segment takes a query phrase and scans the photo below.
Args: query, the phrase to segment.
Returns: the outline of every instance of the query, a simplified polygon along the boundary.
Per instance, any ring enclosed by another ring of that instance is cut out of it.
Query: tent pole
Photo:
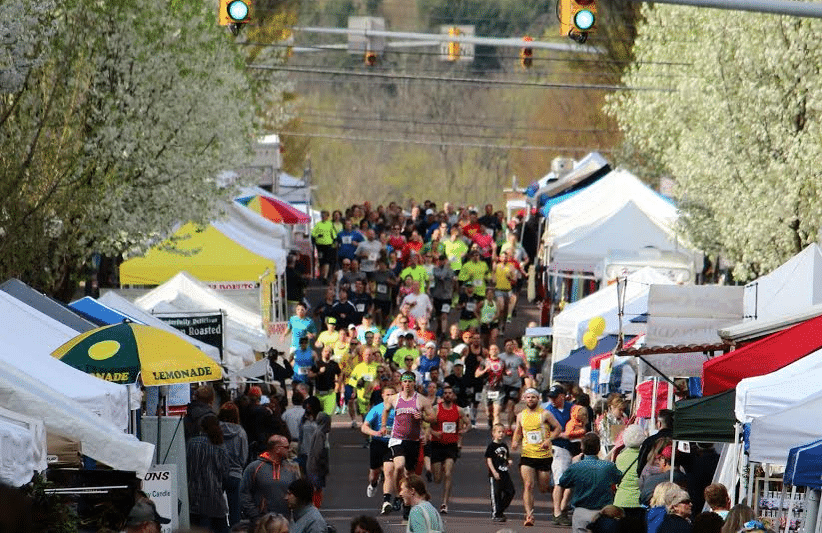
[[[736,486],[740,479],[739,472],[739,456],[737,456],[733,470],[735,478],[731,487],[731,505],[732,507],[738,503],[738,499],[737,495],[740,494],[737,490]],[[736,423],[734,426],[734,440],[731,445],[739,449],[740,447],[739,441],[740,437],[740,424]]]
[[[658,385],[658,378],[654,375],[653,380],[651,407],[651,427],[655,430],[657,430],[656,419],[657,395]]]
[[[806,513],[804,525],[805,531],[807,533],[815,533],[818,529],[818,516],[820,497],[820,490],[807,487],[806,504]]]
[[[677,445],[677,441],[672,439],[672,452],[670,469],[669,482],[674,483],[674,472],[676,467],[675,464],[675,460]]]

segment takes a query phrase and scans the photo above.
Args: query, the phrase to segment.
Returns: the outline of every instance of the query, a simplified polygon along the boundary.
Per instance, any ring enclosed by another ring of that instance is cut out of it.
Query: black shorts
[[[375,438],[372,437],[370,444],[369,461],[370,461],[369,465],[372,470],[375,470],[381,468],[384,462],[391,461],[391,454],[388,447],[387,441]]]
[[[445,444],[435,441],[431,443],[431,463],[438,463],[443,462],[447,459],[451,459],[455,461],[458,457],[459,453],[459,449],[457,444]]]
[[[499,323],[497,322],[494,322],[490,323],[481,323],[480,326],[480,332],[483,334],[487,334],[491,333],[491,331],[495,329],[499,329]]]
[[[545,458],[541,458],[521,457],[520,460],[519,465],[522,466],[530,467],[534,469],[539,472],[551,472],[553,457]]]
[[[423,445],[423,455],[430,458],[431,456],[432,443],[429,441]]]
[[[438,315],[443,313],[442,306],[448,304],[449,308],[448,314],[450,313],[452,300],[450,299],[444,299],[434,298],[433,300],[434,314]]]
[[[406,471],[413,472],[415,469],[418,461],[420,449],[420,441],[412,440],[402,440],[399,444],[389,447],[393,458],[403,456],[405,459],[405,467]]]
[[[391,314],[392,302],[390,301],[386,301],[374,300],[375,310],[380,310],[383,317],[387,317]]]
[[[334,265],[336,261],[336,257],[335,250],[333,245],[328,245],[316,244],[319,265],[327,264],[330,265]]]
[[[519,402],[520,396],[520,387],[511,386],[503,385],[501,394],[500,399],[500,405],[505,406],[509,400],[515,403]]]

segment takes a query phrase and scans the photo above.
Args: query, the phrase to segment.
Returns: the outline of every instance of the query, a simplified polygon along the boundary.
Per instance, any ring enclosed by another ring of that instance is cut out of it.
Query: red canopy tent
[[[716,394],[735,388],[742,379],[767,374],[779,369],[813,352],[822,348],[822,315],[781,331],[741,348],[707,361],[703,365],[702,377],[703,381],[703,392],[705,396]]]

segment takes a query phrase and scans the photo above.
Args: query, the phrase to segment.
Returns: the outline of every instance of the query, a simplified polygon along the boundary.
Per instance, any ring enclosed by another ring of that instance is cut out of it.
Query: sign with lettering
[[[172,523],[161,525],[161,533],[170,533],[179,527],[177,484],[177,465],[173,464],[153,465],[143,478],[142,489],[154,503],[158,514],[163,517],[171,519]]]
[[[211,313],[209,314],[190,314],[182,315],[178,314],[170,315],[157,314],[156,316],[165,322],[189,336],[212,346],[217,347],[220,353],[221,361],[223,356],[223,338],[224,326],[222,313]],[[203,381],[209,381],[208,376],[204,376]],[[191,369],[193,373],[198,369]]]

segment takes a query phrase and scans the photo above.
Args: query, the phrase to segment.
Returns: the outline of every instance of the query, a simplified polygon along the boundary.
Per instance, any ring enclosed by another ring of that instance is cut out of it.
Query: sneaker
[[[446,515],[448,513],[448,509],[446,504],[442,504],[439,510],[440,514]]]
[[[494,516],[492,519],[493,522],[506,522],[506,520],[507,520],[505,516]]]
[[[386,515],[390,513],[394,509],[391,503],[386,501],[387,502],[383,502],[381,512],[382,515]]]
[[[471,421],[472,429],[477,429],[477,424],[475,419]]]
[[[359,425],[356,420],[352,420],[351,423],[351,428],[354,429],[358,428],[359,426]]]
[[[373,497],[376,492],[376,490],[377,486],[375,485],[368,484],[367,486],[366,493],[368,498],[369,498]]]
[[[511,323],[512,321],[512,316],[508,316],[506,320],[507,323]]]
[[[572,522],[570,518],[564,513],[559,516],[560,517],[555,517],[555,524],[561,526],[571,526]]]
[[[341,414],[341,408],[340,406],[336,406],[333,414],[336,415]]]
[[[395,496],[393,502],[393,510],[398,511],[403,508],[403,503],[402,499],[397,496]]]

